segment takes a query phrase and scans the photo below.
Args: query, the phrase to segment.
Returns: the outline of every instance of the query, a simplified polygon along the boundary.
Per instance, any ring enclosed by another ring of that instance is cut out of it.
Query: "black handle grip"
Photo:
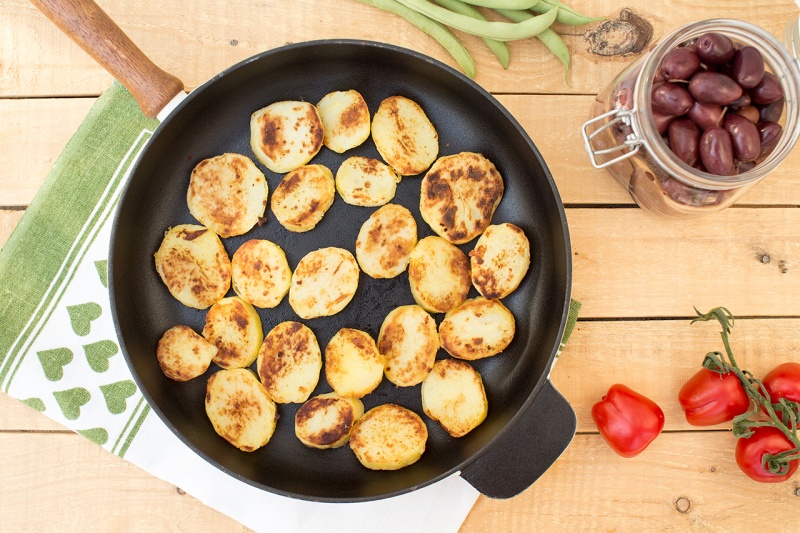
[[[502,439],[461,472],[461,476],[480,492],[488,497],[502,499],[510,498],[519,494],[533,484],[556,460],[565,450],[575,435],[577,423],[576,416],[573,409],[563,396],[555,389],[550,380],[546,380],[536,397],[523,416],[503,435]]]

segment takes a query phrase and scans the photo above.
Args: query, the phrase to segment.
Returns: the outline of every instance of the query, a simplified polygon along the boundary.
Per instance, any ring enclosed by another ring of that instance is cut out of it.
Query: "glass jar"
[[[757,26],[740,20],[716,19],[687,24],[668,35],[645,55],[619,73],[608,87],[599,93],[592,106],[591,119],[583,125],[583,135],[586,149],[594,167],[607,169],[640,206],[660,215],[689,216],[715,212],[728,207],[781,163],[793,147],[800,134],[800,70],[797,59],[791,54],[771,35]],[[750,45],[759,50],[764,60],[766,70],[777,77],[783,88],[785,103],[779,122],[782,132],[776,146],[765,159],[749,169],[743,164],[739,173],[726,176],[716,175],[688,165],[673,153],[659,131],[651,109],[651,96],[657,71],[664,56],[679,45],[686,45],[708,32],[725,34],[738,46]],[[786,31],[788,36],[794,26],[790,24]]]

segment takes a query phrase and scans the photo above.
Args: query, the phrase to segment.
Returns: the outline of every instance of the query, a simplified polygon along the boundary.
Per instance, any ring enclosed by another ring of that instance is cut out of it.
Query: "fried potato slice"
[[[295,414],[295,434],[304,445],[315,448],[324,449],[341,447],[349,441],[351,431],[355,424],[364,415],[364,407],[361,400],[352,398],[343,398],[334,392],[319,395],[306,401]]]
[[[217,347],[217,352],[213,361],[221,367],[226,369],[247,367],[255,361],[263,339],[263,332],[260,318],[253,306],[237,296],[233,296],[221,300],[212,306],[207,313],[205,325],[202,333],[205,339]]]
[[[231,260],[232,272],[232,286],[237,295],[247,302],[259,308],[272,308],[278,305],[283,298],[288,292],[291,282],[292,273],[283,250],[276,244],[267,240],[251,239],[240,246],[233,255]]]
[[[187,326],[179,325],[167,330],[158,342],[156,354],[160,367],[167,377],[176,381],[187,381],[203,374],[208,368],[217,352],[217,348],[200,335]]]
[[[418,460],[425,451],[428,435],[427,428],[422,420],[416,413],[398,405],[389,403],[377,406],[367,412],[357,423],[350,436],[350,446],[360,463],[367,468],[374,470],[396,470],[412,464]]]
[[[264,175],[248,157],[233,153],[226,153],[200,162],[192,171],[187,194],[187,202],[190,213],[202,224],[211,229],[224,238],[241,235],[253,228],[264,215],[268,194],[268,185]]]
[[[439,331],[441,346],[452,356],[460,359],[471,360],[481,359],[498,354],[508,346],[513,339],[515,332],[515,320],[513,314],[498,300],[488,300],[482,297],[477,297],[466,301],[460,306],[446,314],[439,327]]]
[[[300,101],[280,101],[254,112],[251,117],[250,126],[251,133],[250,140],[251,148],[258,160],[274,173],[287,173],[308,163],[319,151],[323,144],[324,131],[322,121],[315,106],[309,103]]]
[[[377,345],[380,353],[385,357],[384,375],[397,386],[412,386],[422,382],[433,367],[439,346],[439,337],[434,319],[420,305],[405,305],[392,310],[385,318],[380,329]]]
[[[231,269],[230,260],[219,237],[210,229],[197,225],[184,224],[172,227],[166,233],[159,248],[154,255],[156,270],[172,295],[186,306],[204,310],[224,297],[230,287],[231,279]]]
[[[293,310],[302,318],[306,319],[333,315],[344,309],[354,296],[358,286],[359,270],[356,260],[349,251],[341,248],[329,247],[313,251],[302,258],[295,269],[289,293],[289,302]]]
[[[375,159],[359,156],[354,156],[347,159],[340,165],[335,178],[336,188],[343,200],[348,204],[369,207],[383,206],[394,198],[397,185],[402,178],[389,166]]]
[[[492,162],[479,153],[463,152],[458,154],[441,157],[433,165],[422,180],[420,196],[420,211],[423,218],[437,234],[455,244],[466,243],[482,233],[491,222],[494,213],[502,198],[504,190],[503,179]]]
[[[394,278],[406,270],[412,252],[417,243],[417,227],[415,219],[409,210],[401,205],[393,204],[387,204],[374,212],[363,224],[359,232],[356,242],[356,258],[361,268],[365,273],[374,278]]]
[[[321,220],[333,203],[335,196],[335,183],[332,171],[323,165],[307,165],[300,167],[286,175],[275,189],[271,201],[271,208],[276,218],[283,227],[292,232],[306,232],[312,230]]]
[[[353,90],[337,91],[326,94],[316,105],[323,124],[324,132],[323,144],[335,152],[341,153],[358,146],[367,140],[370,134],[370,114],[366,103],[360,92]]]
[[[349,328],[341,328],[329,342],[325,350],[325,372],[328,383],[340,396],[348,398],[361,398],[375,389],[380,383],[383,377],[385,362],[383,355],[379,352],[375,342],[369,334],[360,330]]]
[[[427,311],[437,313],[450,311],[462,303],[467,297],[471,284],[468,258],[461,250],[441,237],[429,236],[420,240],[411,254],[408,270],[411,293],[415,301]]]
[[[241,451],[252,452],[267,444],[275,430],[277,419],[277,411],[275,403],[270,399],[263,386],[249,369],[219,370],[208,379],[205,401],[205,407],[207,415],[217,433]]]
[[[488,226],[477,242],[474,249],[469,253],[473,286],[487,299],[502,299],[512,293],[520,284],[529,268],[530,262],[530,244],[523,230],[511,223]]]
[[[414,175],[425,171],[434,161],[438,153],[438,133],[420,105],[412,100],[402,96],[391,96],[382,101],[373,118],[372,125],[372,136],[378,151],[383,159],[401,175]]]
[[[457,438],[464,436],[484,421],[488,412],[488,403],[481,376],[469,363],[453,359],[444,359],[436,362],[431,372],[424,381],[421,388],[423,411],[430,418],[439,422],[450,435]]]
[[[278,403],[301,403],[307,400],[318,383],[322,364],[321,351],[314,333],[306,326],[298,322],[286,321],[275,326],[267,335],[259,351],[256,366],[261,381],[272,399]]]

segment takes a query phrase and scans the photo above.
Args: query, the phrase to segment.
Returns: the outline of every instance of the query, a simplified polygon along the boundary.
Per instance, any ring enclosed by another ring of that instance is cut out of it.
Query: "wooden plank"
[[[437,43],[400,18],[352,0],[330,0],[321,14],[317,3],[309,0],[277,3],[227,2],[220,0],[191,4],[176,2],[107,0],[100,3],[107,12],[158,65],[182,79],[192,89],[227,67],[256,54],[288,43],[317,39],[354,38],[387,42],[416,50],[453,65],[453,61]],[[25,0],[8,0],[4,2],[0,30],[0,96],[98,95],[110,82],[109,77]],[[460,35],[478,63],[478,83],[495,92],[533,92],[594,94],[638,55],[607,56],[591,53],[592,39],[601,43],[610,42],[590,34],[600,24],[596,23],[585,27],[558,27],[574,57],[570,86],[565,84],[561,64],[536,40],[511,43],[511,67],[505,72],[479,40],[471,36]],[[785,24],[797,14],[793,1],[731,0],[722,5],[713,0],[670,0],[632,9],[653,27],[653,42],[683,23],[708,18],[744,18],[781,37]],[[572,0],[570,6],[589,15],[619,18],[624,5],[610,1]],[[637,38],[627,20],[608,35],[619,41]]]

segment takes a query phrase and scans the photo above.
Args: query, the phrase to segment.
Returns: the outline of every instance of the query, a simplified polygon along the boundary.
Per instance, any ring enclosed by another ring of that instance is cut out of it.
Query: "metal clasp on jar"
[[[617,109],[613,109],[585,122],[582,127],[582,133],[586,150],[594,167],[600,169],[607,167],[632,156],[637,153],[642,143],[633,117],[637,111],[636,107],[630,110],[624,107]],[[614,128],[622,124],[629,133],[610,131],[613,138],[623,135],[624,141],[612,147],[607,148],[603,147],[596,149],[592,147],[592,141],[600,134],[610,128]],[[608,161],[598,162],[596,156],[610,154],[619,151],[625,151],[621,155]],[[589,134],[588,128],[607,119],[612,119]]]

